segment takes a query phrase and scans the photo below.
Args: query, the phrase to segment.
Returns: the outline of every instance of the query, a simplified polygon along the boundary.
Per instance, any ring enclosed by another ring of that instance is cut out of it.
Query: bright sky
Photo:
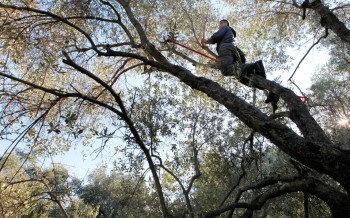
[[[89,148],[81,146],[74,148],[67,152],[67,153],[56,156],[53,157],[53,162],[63,164],[70,172],[72,174],[76,176],[81,179],[84,178],[95,169],[101,166],[108,166],[108,169],[112,169],[115,158],[114,154],[113,149],[114,144],[112,142],[107,144],[106,148],[99,154],[95,151],[101,145],[97,142],[93,147]]]
[[[329,56],[326,50],[318,48],[319,47],[315,46],[301,63],[299,67],[293,77],[292,79],[305,93],[311,84],[312,76],[325,64],[326,64],[330,57]],[[282,79],[282,85],[288,87],[292,86],[292,89],[297,93],[295,94],[300,94],[295,88],[288,80],[303,57],[306,53],[309,48],[312,44],[312,43],[308,46],[306,46],[299,50],[297,49],[290,49],[290,53],[294,58],[292,66],[288,73],[281,75]],[[273,78],[279,76],[277,72],[273,74]]]

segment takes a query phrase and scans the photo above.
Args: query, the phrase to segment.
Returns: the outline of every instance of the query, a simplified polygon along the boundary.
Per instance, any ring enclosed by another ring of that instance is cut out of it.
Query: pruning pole
[[[211,60],[217,62],[218,62],[220,61],[216,59],[201,52],[191,48],[176,41],[172,39],[168,39],[168,41],[180,46],[189,50],[198,54]]]

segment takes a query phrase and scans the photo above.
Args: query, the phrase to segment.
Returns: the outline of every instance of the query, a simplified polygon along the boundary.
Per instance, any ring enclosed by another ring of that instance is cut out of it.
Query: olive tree
[[[215,63],[207,63],[200,57],[159,42],[169,35],[200,50],[200,36],[206,23],[209,30],[214,30],[214,24],[205,22],[216,19],[209,3],[202,1],[163,1],[91,0],[77,1],[73,0],[49,1],[10,0],[0,2],[1,30],[1,96],[0,103],[2,108],[0,137],[8,137],[17,133],[39,148],[49,141],[55,145],[64,147],[66,141],[82,140],[88,143],[96,134],[108,140],[115,131],[123,130],[124,141],[142,154],[132,161],[146,162],[151,173],[161,212],[164,217],[174,216],[168,206],[170,197],[166,197],[160,174],[166,172],[179,183],[186,203],[187,210],[193,217],[198,211],[193,211],[191,195],[193,185],[200,177],[198,147],[192,145],[193,175],[185,185],[154,150],[154,131],[146,134],[139,125],[132,103],[124,99],[133,99],[133,94],[127,91],[120,81],[128,74],[133,74],[141,83],[147,79],[145,75],[156,76],[175,84],[183,84],[222,106],[253,132],[259,134],[291,158],[297,173],[273,174],[238,189],[234,200],[220,204],[216,208],[199,212],[205,217],[212,217],[241,208],[243,217],[250,217],[271,199],[291,193],[300,192],[308,193],[327,203],[334,217],[345,217],[350,215],[350,168],[350,153],[348,145],[334,142],[310,113],[309,108],[293,91],[275,82],[256,75],[249,77],[250,84],[278,94],[285,105],[283,111],[273,114],[239,95],[226,85],[220,77]],[[256,4],[267,4],[267,10],[280,5],[284,11],[272,11],[268,16],[288,15],[282,24],[293,29],[295,19],[307,19],[310,24],[335,35],[346,43],[350,43],[350,30],[337,16],[348,19],[347,15],[339,15],[320,0],[303,2],[257,1]],[[309,28],[305,34],[313,34],[313,28]],[[176,100],[176,96],[169,90],[168,94]],[[250,195],[254,190],[260,190],[256,195]],[[216,71],[216,77],[209,74]],[[141,113],[147,109],[138,108]],[[237,2],[235,11],[241,4]],[[114,130],[110,133],[106,126]],[[281,31],[280,37],[287,33]],[[271,23],[271,29],[277,24]],[[268,35],[261,39],[268,40]],[[243,8],[247,3],[241,2]]]

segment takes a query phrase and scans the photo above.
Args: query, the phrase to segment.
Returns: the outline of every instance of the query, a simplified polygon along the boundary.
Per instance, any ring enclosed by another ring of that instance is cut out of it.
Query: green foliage
[[[35,159],[29,158],[27,163],[22,163],[23,153],[16,155],[10,155],[3,168],[0,174],[1,191],[0,192],[1,208],[0,213],[2,217],[46,217],[50,216],[55,217],[67,217],[67,215],[74,217],[80,217],[83,213],[85,217],[94,217],[92,209],[78,200],[73,200],[73,191],[77,183],[77,179],[70,176],[67,170],[62,165],[56,164],[51,167],[44,169],[39,166]]]
[[[4,166],[5,167],[1,170],[0,179],[0,213],[2,217],[17,217],[30,210],[30,206],[26,199],[30,198],[31,192],[28,190],[31,187],[25,183],[20,183],[21,180],[25,180],[28,178],[23,169],[17,172],[21,164],[19,159],[14,155],[10,155]],[[13,186],[9,185],[8,182],[12,180],[16,184]],[[4,162],[4,157],[1,161],[1,166]]]
[[[317,117],[335,142],[345,145],[349,145],[350,140],[349,136],[350,126],[349,116],[350,112],[350,94],[349,96],[350,87],[348,82],[350,77],[349,71],[350,69],[349,55],[350,47],[342,42],[337,41],[337,43],[331,51],[332,58],[328,64],[324,66],[320,72],[314,76],[314,83],[311,88],[313,103],[315,107],[314,110]]]
[[[24,160],[11,156],[1,173],[1,212],[4,217],[26,216],[31,217],[97,217],[160,217],[159,195],[148,171],[151,166],[146,160],[146,154],[150,155],[160,179],[168,210],[177,217],[184,216],[199,216],[222,205],[239,201],[250,201],[279,185],[281,181],[261,187],[249,189],[240,196],[240,190],[274,175],[288,176],[298,174],[289,157],[258,133],[253,132],[224,107],[207,96],[184,85],[177,80],[133,58],[96,55],[95,49],[102,51],[128,52],[145,57],[149,62],[155,59],[143,49],[136,28],[126,17],[127,13],[117,1],[109,1],[110,6],[94,0],[28,1],[8,0],[6,4],[36,8],[61,16],[62,20],[24,10],[0,9],[1,31],[0,44],[2,51],[0,56],[1,72],[26,80],[27,84],[1,77],[0,100],[0,137],[20,135],[32,121],[43,115],[39,121],[33,124],[24,138],[25,142],[33,147],[34,153],[40,155],[47,153],[53,154],[66,151],[73,145],[94,145],[101,141],[100,151],[110,145],[115,153],[114,170],[108,173],[102,168],[96,169],[85,183],[70,176],[68,171],[61,164],[42,169],[35,161],[28,160],[22,169],[21,165]],[[324,33],[318,19],[301,20],[302,11],[288,2],[274,1],[226,1],[228,8],[222,11],[214,8],[215,2],[193,0],[167,1],[130,1],[131,11],[140,22],[150,42],[173,62],[185,67],[197,74],[215,80],[232,93],[269,115],[270,111],[263,102],[262,92],[258,91],[254,94],[251,88],[241,86],[232,78],[222,78],[217,70],[210,68],[201,57],[177,47],[159,43],[166,35],[201,51],[199,40],[202,36],[214,32],[217,28],[217,21],[227,15],[238,34],[238,44],[247,54],[249,60],[265,59],[268,71],[289,69],[288,47],[301,47],[310,38],[318,37]],[[331,37],[323,46],[331,49],[332,62],[316,76],[312,88],[313,111],[334,141],[345,145],[349,145],[349,46]],[[292,193],[271,200],[254,216],[289,217],[302,217],[303,199],[301,193]],[[62,50],[66,51],[76,64],[91,72],[90,76],[62,63]],[[323,202],[311,196],[315,216],[328,216],[330,212]],[[175,52],[179,52],[200,63],[191,66]],[[141,149],[134,132],[136,131],[146,148]],[[350,15],[336,12],[347,23]],[[281,123],[293,127],[289,119],[280,119]],[[234,216],[242,215],[244,211],[240,209],[234,212]],[[315,17],[314,12],[307,10],[307,17]],[[345,125],[339,125],[338,120],[347,119]],[[334,5],[342,2],[325,1]],[[123,112],[122,116],[117,116],[115,112]],[[37,86],[46,88],[38,91]],[[128,124],[125,117],[131,120]]]
[[[87,184],[81,184],[76,192],[80,199],[81,199],[87,204],[92,206],[97,211],[99,216],[106,217],[155,217],[157,213],[155,209],[149,204],[152,199],[143,180],[139,181],[128,175],[124,175],[115,171],[111,171],[109,175],[106,174],[106,169],[102,168],[98,168],[90,174]]]

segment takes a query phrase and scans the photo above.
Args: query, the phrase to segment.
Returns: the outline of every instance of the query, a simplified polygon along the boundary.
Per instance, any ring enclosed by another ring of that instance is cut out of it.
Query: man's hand
[[[206,41],[203,37],[201,40],[201,43],[203,48],[207,48]]]

